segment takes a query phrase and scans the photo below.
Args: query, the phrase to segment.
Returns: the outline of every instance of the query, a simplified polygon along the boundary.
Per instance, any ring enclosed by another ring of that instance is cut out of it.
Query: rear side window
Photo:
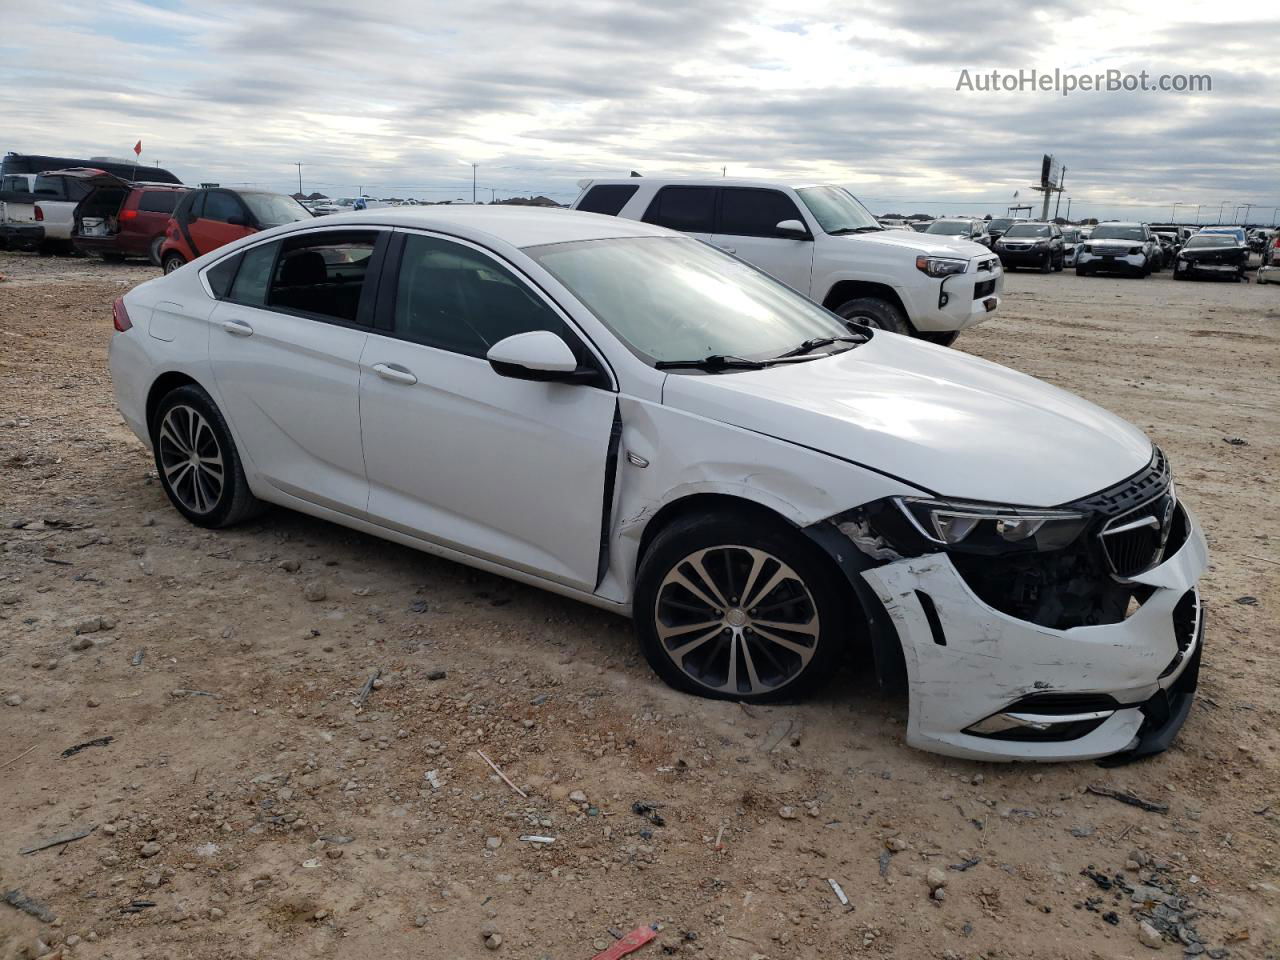
[[[627,202],[638,191],[638,185],[598,185],[590,188],[579,204],[577,209],[581,211],[603,214],[614,216],[618,215]]]
[[[714,220],[715,188],[688,186],[668,186],[660,189],[645,214],[643,221],[681,231],[708,233],[713,232]]]
[[[219,299],[226,299],[236,274],[236,270],[241,259],[240,254],[223,260],[208,269],[205,275],[208,283],[215,297]]]
[[[250,306],[263,306],[280,242],[279,241],[254,247],[243,253],[240,258],[240,268],[236,273],[228,299]]]
[[[366,274],[378,237],[376,230],[312,234],[291,238],[285,242],[275,268],[268,297],[269,308],[282,308],[353,323],[357,322],[358,310]]]
[[[572,344],[577,342],[559,316],[516,277],[492,259],[468,247],[445,240],[413,234],[406,238],[398,279],[394,326],[396,335],[426,345],[474,357],[484,357],[492,345],[512,335],[539,330],[553,331]]]
[[[766,189],[724,188],[722,192],[721,223],[719,233],[744,236],[769,237],[778,237],[777,223],[788,220],[804,221],[792,200],[781,192]]]
[[[140,194],[138,205],[138,210],[142,212],[172,213],[181,194],[177,191],[145,191]]]
[[[184,208],[187,222],[199,219],[203,214],[203,208],[206,196],[206,192],[201,192],[196,195],[191,203]]]
[[[206,195],[202,218],[222,222],[227,222],[233,217],[244,217],[243,207],[237,198],[227,192],[214,191]]]

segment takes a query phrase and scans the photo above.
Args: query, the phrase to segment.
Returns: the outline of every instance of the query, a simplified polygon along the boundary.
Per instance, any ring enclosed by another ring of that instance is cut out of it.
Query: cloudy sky
[[[793,0],[626,0],[351,2],[304,0],[274,3],[113,0],[29,3],[0,0],[0,151],[125,156],[141,138],[144,163],[158,161],[188,182],[246,183],[296,190],[298,160],[307,192],[470,199],[473,161],[482,199],[540,192],[567,203],[584,177],[642,174],[765,176],[846,183],[876,212],[997,213],[1033,195],[1042,152],[1054,152],[1065,166],[1072,214],[1164,219],[1179,201],[1178,217],[1216,220],[1219,212],[1252,202],[1254,220],[1270,221],[1280,200],[1280,17],[1273,5],[965,0],[944,3]],[[1085,92],[956,90],[961,77],[1033,68],[1043,72],[1209,74],[1213,89],[1199,92]]]

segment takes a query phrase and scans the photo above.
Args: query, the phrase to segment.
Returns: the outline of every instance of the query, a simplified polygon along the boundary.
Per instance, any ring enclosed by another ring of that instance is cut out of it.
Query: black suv
[[[1065,259],[1065,246],[1062,231],[1056,224],[1049,222],[1019,222],[1011,225],[1003,235],[994,242],[992,249],[999,257],[1004,268],[1009,271],[1019,267],[1037,267],[1043,272],[1062,271]]]

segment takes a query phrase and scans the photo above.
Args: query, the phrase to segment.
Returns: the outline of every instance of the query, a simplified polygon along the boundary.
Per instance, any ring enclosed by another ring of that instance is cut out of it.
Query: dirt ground
[[[1145,428],[1172,458],[1179,490],[1208,529],[1213,564],[1204,582],[1209,622],[1199,701],[1173,750],[1127,768],[977,764],[927,755],[904,746],[905,699],[880,693],[855,663],[815,700],[760,709],[699,700],[667,690],[640,659],[627,622],[584,606],[280,509],[232,531],[209,533],[190,526],[167,504],[147,453],[119,420],[106,365],[111,298],[157,272],[151,267],[0,253],[0,887],[43,904],[47,923],[0,902],[0,958],[355,957],[586,959],[640,925],[660,927],[636,960],[676,954],[719,960],[808,960],[855,955],[909,958],[1273,957],[1280,953],[1280,589],[1277,454],[1280,449],[1280,287],[1245,285],[1012,274],[1001,313],[956,344],[1086,396]],[[1090,784],[1128,791],[1169,808],[1154,813],[1085,791]],[[91,826],[85,838],[24,856],[19,850]],[[1140,942],[1140,915],[1165,934],[1163,945]],[[528,797],[497,778],[478,754],[483,750]],[[657,807],[662,826],[632,811],[637,801]],[[382,674],[362,707],[352,703],[376,670]],[[930,869],[945,877],[942,898],[930,897]],[[112,737],[64,759],[66,747]]]

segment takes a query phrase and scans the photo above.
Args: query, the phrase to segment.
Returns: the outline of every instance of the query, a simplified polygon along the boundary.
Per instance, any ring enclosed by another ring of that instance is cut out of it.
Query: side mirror
[[[787,236],[798,239],[805,239],[809,237],[809,232],[805,225],[800,220],[794,219],[787,219],[776,224],[775,229],[778,233]]]
[[[530,331],[505,338],[492,346],[485,356],[495,372],[503,377],[544,382],[567,382],[591,380],[595,378],[595,370],[579,371],[577,360],[570,348],[561,337],[551,331]]]

